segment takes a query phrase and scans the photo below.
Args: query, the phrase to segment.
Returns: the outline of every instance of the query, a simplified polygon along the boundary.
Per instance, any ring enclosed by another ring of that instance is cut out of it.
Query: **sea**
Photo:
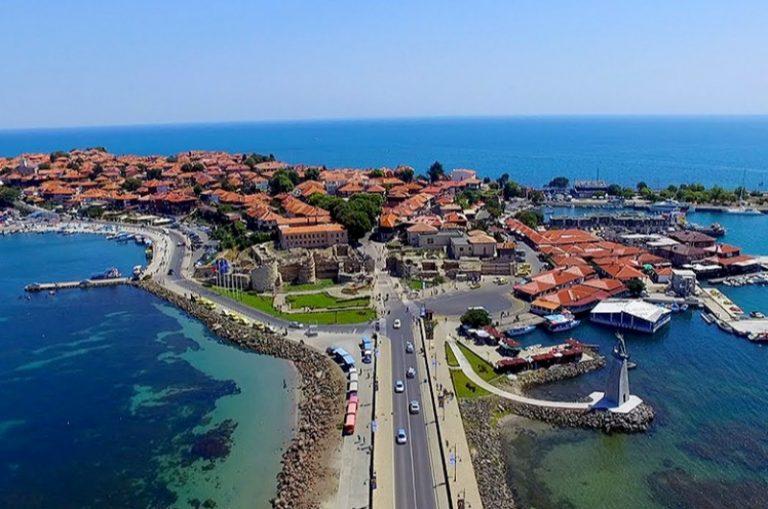
[[[433,161],[440,161],[446,169],[475,168],[482,176],[497,177],[506,172],[512,179],[528,185],[542,185],[557,176],[566,176],[572,180],[600,178],[612,183],[631,186],[642,180],[652,186],[695,182],[710,186],[762,188],[768,179],[768,117],[611,117],[545,117],[455,118],[271,122],[16,130],[0,130],[0,156],[12,156],[26,152],[48,152],[101,145],[113,153],[168,155],[195,149],[272,154],[282,161],[338,167],[376,168],[410,164],[418,173],[425,173]]]
[[[697,309],[674,315],[670,324],[654,335],[624,333],[631,359],[639,366],[630,372],[630,390],[652,405],[657,415],[649,432],[635,435],[597,433],[589,430],[553,429],[531,421],[515,420],[503,426],[503,449],[508,468],[508,482],[523,507],[550,508],[765,508],[768,500],[768,377],[768,348],[723,332],[703,321]],[[768,217],[705,212],[689,213],[689,220],[706,226],[717,221],[728,229],[722,241],[741,246],[745,253],[761,255],[768,251]],[[538,387],[530,393],[544,399],[575,400],[597,390],[604,390],[606,374],[604,369],[571,380]],[[538,330],[524,338],[524,344],[555,344],[570,336],[598,346],[603,354],[609,354],[616,340],[611,330],[585,322],[566,334],[549,334]],[[768,287],[756,286],[730,287],[719,285],[719,289],[746,311],[768,311]],[[553,214],[574,213],[574,209],[554,209]]]
[[[135,265],[146,263],[143,246],[106,240],[103,236],[46,234],[0,235],[0,507],[29,508],[202,507],[267,508],[275,489],[281,454],[290,440],[295,418],[295,371],[287,362],[246,352],[218,341],[200,322],[146,292],[129,286],[27,294],[23,287],[32,282],[81,280],[112,266],[128,274]]]
[[[292,374],[282,362],[242,352],[217,342],[199,323],[147,295],[130,288],[39,294],[27,300],[21,288],[30,281],[59,277],[76,279],[113,264],[125,269],[141,261],[141,253],[100,240],[79,237],[23,236],[0,239],[0,384],[0,493],[8,500],[41,507],[179,506],[211,497],[222,507],[236,507],[237,489],[251,490],[267,500],[292,414],[287,399],[271,397]],[[520,183],[540,185],[561,174],[573,180],[598,178],[628,186],[642,180],[653,186],[696,182],[711,186],[762,188],[768,171],[768,117],[544,117],[331,121],[56,129],[0,131],[0,155],[101,146],[115,153],[170,154],[196,149],[272,153],[280,160],[333,167],[390,167],[406,163],[422,173],[437,159],[447,168],[473,168],[491,178],[507,173]],[[508,481],[523,508],[675,508],[766,507],[768,498],[768,349],[724,333],[690,310],[676,315],[668,326],[653,336],[626,334],[629,351],[638,368],[630,372],[630,390],[652,405],[658,414],[649,433],[628,435],[550,428],[534,422],[510,422],[503,428],[502,452],[509,468]],[[718,221],[729,230],[723,241],[740,245],[747,254],[768,255],[768,217],[695,212],[690,220],[703,225]],[[601,370],[572,380],[535,389],[537,397],[577,398],[603,388],[605,373]],[[768,287],[723,288],[744,309],[768,312]],[[615,339],[612,331],[584,323],[570,334],[609,353]],[[564,338],[536,331],[524,341],[552,345]]]

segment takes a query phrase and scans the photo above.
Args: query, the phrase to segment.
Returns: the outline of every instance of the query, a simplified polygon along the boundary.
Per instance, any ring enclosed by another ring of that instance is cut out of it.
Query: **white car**
[[[401,326],[401,322],[399,319],[395,319],[393,323],[393,328],[395,329],[399,329]]]
[[[396,442],[401,445],[407,443],[407,435],[405,429],[401,428],[397,430],[396,438]]]
[[[412,414],[416,414],[420,413],[420,406],[418,401],[414,400],[412,400],[409,404],[409,413]]]
[[[404,383],[400,380],[395,381],[394,389],[395,393],[403,393],[405,389]]]
[[[406,372],[406,377],[410,379],[411,379],[415,378],[416,374],[416,370],[412,367],[409,367],[407,371]]]

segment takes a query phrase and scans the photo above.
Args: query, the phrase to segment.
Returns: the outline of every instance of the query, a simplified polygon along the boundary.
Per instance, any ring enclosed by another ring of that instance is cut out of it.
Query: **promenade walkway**
[[[599,392],[591,393],[589,402],[567,402],[543,400],[524,396],[506,391],[491,384],[482,379],[472,368],[470,363],[465,357],[455,340],[449,338],[447,342],[458,362],[460,368],[469,379],[476,385],[496,395],[509,400],[528,405],[551,408],[578,410],[589,410],[604,395]]]

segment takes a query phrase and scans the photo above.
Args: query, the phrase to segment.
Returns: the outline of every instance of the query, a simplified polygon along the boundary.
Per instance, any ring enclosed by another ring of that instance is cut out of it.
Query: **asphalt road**
[[[407,341],[416,344],[413,335],[414,317],[418,316],[418,304],[412,303],[410,311],[397,297],[391,287],[389,278],[385,276],[390,295],[389,315],[383,317],[387,335],[390,339],[392,348],[392,381],[380,381],[390,387],[380,387],[382,394],[393,393],[394,430],[405,428],[409,441],[404,445],[395,445],[395,436],[389,437],[394,447],[396,509],[435,509],[436,505],[426,427],[423,415],[424,407],[421,397],[420,383],[424,381],[425,374],[420,373],[416,356],[421,355],[418,350],[408,355],[405,350]],[[221,296],[201,285],[182,276],[182,268],[186,247],[177,247],[178,242],[184,243],[185,239],[179,232],[168,230],[173,242],[167,255],[174,275],[160,275],[180,287],[215,301],[223,301]],[[288,327],[289,322],[272,316],[227,298],[226,305],[244,315],[280,328]],[[370,324],[320,326],[319,330],[337,333],[356,333],[361,334],[370,329]],[[411,416],[407,407],[412,399],[418,401],[422,412]],[[394,380],[403,380],[406,392],[398,394],[394,393]],[[409,367],[413,367],[417,373],[415,378],[407,379],[406,372]],[[403,326],[395,330],[393,324],[398,318]]]
[[[198,294],[215,302],[225,301],[220,295],[198,283],[182,277],[182,265],[186,248],[177,247],[175,244],[186,241],[181,234],[173,230],[169,230],[169,234],[173,240],[169,256],[170,266],[174,270],[174,275],[164,275],[160,277],[171,281],[176,285],[188,291]],[[278,318],[231,299],[226,299],[226,305],[247,317],[251,317],[259,321],[273,326],[277,328],[289,328],[290,321]],[[319,326],[320,330],[336,333],[361,333],[370,330],[371,325],[367,323],[340,325],[327,325]]]
[[[464,291],[457,293],[447,293],[432,297],[428,297],[421,300],[425,307],[432,310],[437,314],[451,316],[463,314],[469,306],[482,306],[492,314],[497,313],[515,308],[515,304],[511,297],[511,293],[513,289],[513,283],[503,285],[492,285],[473,290]]]
[[[411,354],[406,353],[406,342],[410,341],[415,344],[412,327],[417,305],[411,304],[411,314],[404,304],[390,297],[390,313],[386,318],[387,334],[391,341],[392,353],[392,391],[396,380],[402,380],[405,385],[405,393],[395,394],[393,404],[395,433],[400,427],[406,430],[408,437],[408,443],[404,445],[395,445],[395,472],[396,506],[399,509],[407,508],[430,509],[436,508],[431,464],[429,454],[425,421],[423,416],[425,411],[421,396],[420,383],[424,381],[425,374],[419,372],[417,358],[420,353],[416,350]],[[422,412],[414,415],[409,414],[408,405],[411,400],[418,401]],[[417,370],[416,378],[411,379],[406,378],[406,371],[410,366]],[[400,319],[402,326],[398,329],[394,329],[393,324],[395,319]]]

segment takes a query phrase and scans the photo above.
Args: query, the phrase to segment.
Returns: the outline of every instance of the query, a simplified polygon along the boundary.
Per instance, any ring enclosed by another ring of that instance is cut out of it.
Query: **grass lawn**
[[[369,305],[370,297],[364,297],[345,299],[340,299],[332,296],[326,292],[313,294],[288,295],[285,300],[290,304],[292,309],[299,309],[307,307],[311,309],[318,309],[322,308],[329,309],[343,308],[364,307]]]
[[[468,348],[460,343],[457,343],[463,354],[470,364],[473,370],[485,381],[489,382],[497,377],[492,365],[490,363],[483,359]]]
[[[451,370],[451,375],[454,387],[455,394],[460,398],[473,398],[485,396],[491,394],[483,388],[477,386],[467,378],[463,371],[459,370]]]
[[[444,343],[445,352],[448,366],[451,367],[458,367],[459,365],[458,361],[448,343]]]
[[[281,288],[282,291],[287,293],[318,290],[330,287],[336,285],[332,279],[318,279],[315,283],[301,284],[296,284],[286,285]]]
[[[220,288],[212,287],[215,292],[241,302],[260,311],[285,320],[301,322],[306,325],[311,324],[328,325],[337,324],[342,325],[369,322],[376,318],[375,310],[370,308],[360,309],[340,309],[332,311],[297,313],[284,313],[274,307],[272,297],[249,293],[242,293],[236,298],[231,294]]]
[[[428,288],[432,285],[430,282],[417,279],[408,278],[406,281],[407,286],[411,289],[417,291],[421,290],[424,288]]]

